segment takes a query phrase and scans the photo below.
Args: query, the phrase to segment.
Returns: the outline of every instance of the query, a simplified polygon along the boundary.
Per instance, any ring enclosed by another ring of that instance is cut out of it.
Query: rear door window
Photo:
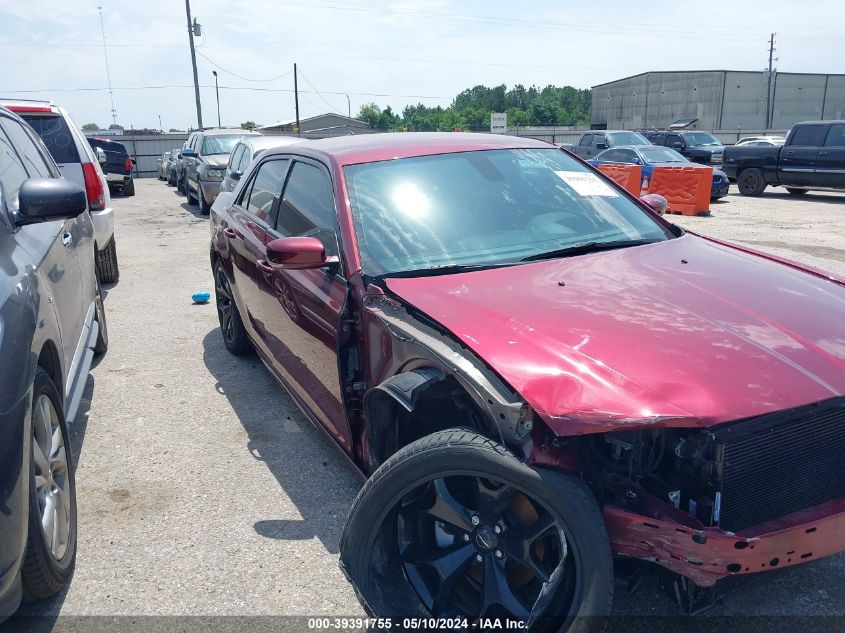
[[[238,171],[237,167],[243,154],[245,150],[245,146],[240,143],[230,157],[228,167],[230,171]]]
[[[824,139],[826,129],[824,125],[804,125],[796,128],[788,145],[797,146],[803,146],[816,147],[821,146]]]
[[[606,146],[607,142],[606,137],[603,135],[593,135],[592,143],[592,147],[596,147],[600,144],[605,144]]]
[[[18,193],[21,185],[29,177],[20,158],[11,144],[8,137],[0,126],[0,186],[9,211],[18,211]],[[7,119],[1,118],[4,123]]]
[[[263,221],[270,226],[274,225],[289,163],[289,159],[281,159],[268,161],[260,165],[251,187],[248,198],[244,198],[246,204],[243,205],[250,214]]]
[[[24,113],[22,117],[39,135],[55,161],[59,164],[77,163],[81,162],[75,143],[73,134],[62,116],[46,116],[28,115]]]
[[[585,134],[582,138],[579,144],[580,146],[584,147],[588,147],[591,143],[591,142],[593,135],[591,134]]]

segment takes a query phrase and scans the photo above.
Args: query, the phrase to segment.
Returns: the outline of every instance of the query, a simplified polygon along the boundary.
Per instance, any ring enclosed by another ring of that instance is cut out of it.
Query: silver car
[[[230,156],[220,188],[221,193],[234,191],[240,179],[254,159],[265,150],[297,143],[305,140],[298,137],[280,136],[248,136],[241,139],[235,146]]]

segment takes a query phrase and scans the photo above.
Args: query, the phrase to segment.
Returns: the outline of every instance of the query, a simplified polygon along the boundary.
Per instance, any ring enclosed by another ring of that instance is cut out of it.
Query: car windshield
[[[686,133],[684,137],[688,145],[697,146],[704,146],[723,145],[720,141],[710,134],[705,132]]]
[[[657,146],[643,148],[639,150],[644,159],[648,163],[683,162],[689,162],[687,158],[682,155],[674,149]]]
[[[645,137],[638,133],[634,132],[616,132],[609,134],[615,146],[625,145],[636,145],[649,144],[649,141]]]
[[[673,235],[651,216],[571,156],[557,149],[509,149],[476,151],[409,158],[348,166],[344,170],[364,273],[374,275],[457,266],[479,266],[509,263],[570,247],[587,244],[636,240],[663,241]]]
[[[244,136],[240,135],[234,134],[232,135],[220,135],[206,136],[203,140],[201,151],[201,155],[215,155],[230,154],[236,144]]]

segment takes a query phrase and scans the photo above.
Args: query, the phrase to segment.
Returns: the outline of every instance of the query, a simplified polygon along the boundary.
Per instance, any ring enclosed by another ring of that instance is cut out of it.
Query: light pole
[[[215,86],[217,106],[218,122],[218,127],[222,127],[221,123],[220,110],[219,92],[218,81],[218,75],[217,71],[212,71],[215,81]]]
[[[160,125],[160,129],[162,133],[164,132],[162,122],[161,116],[159,113],[158,117]]]
[[[346,95],[347,100],[348,104],[348,118],[351,118],[351,103],[349,95]]]

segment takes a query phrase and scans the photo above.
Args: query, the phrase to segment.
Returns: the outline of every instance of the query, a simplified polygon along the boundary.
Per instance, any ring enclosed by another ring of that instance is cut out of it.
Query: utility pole
[[[770,35],[767,80],[766,111],[766,122],[765,126],[767,131],[770,128],[772,115],[771,108],[771,88],[772,80],[773,62],[774,44],[775,32]]]
[[[111,106],[111,114],[113,119],[113,123],[116,124],[116,110],[114,104],[113,93],[110,76],[110,72],[107,52],[102,13],[102,6],[97,6],[98,10],[100,23],[106,69],[108,86]]]
[[[347,100],[348,104],[348,118],[351,118],[351,103],[349,95],[346,95]]]
[[[160,129],[162,133],[164,132],[163,127],[161,116],[159,113],[158,117],[160,126],[159,130]]]
[[[190,7],[190,0],[185,0],[190,51],[193,71],[197,116],[198,130],[203,128],[201,104],[200,94],[197,69],[196,58],[194,43],[194,26],[192,23]]]
[[[221,123],[220,110],[219,92],[218,81],[218,74],[216,70],[212,71],[215,81],[215,87],[217,107],[218,123],[218,127],[222,127]]]
[[[300,135],[300,122],[299,109],[298,94],[297,71],[297,65],[298,64],[294,63],[294,86],[295,102],[296,124],[297,135]]]

